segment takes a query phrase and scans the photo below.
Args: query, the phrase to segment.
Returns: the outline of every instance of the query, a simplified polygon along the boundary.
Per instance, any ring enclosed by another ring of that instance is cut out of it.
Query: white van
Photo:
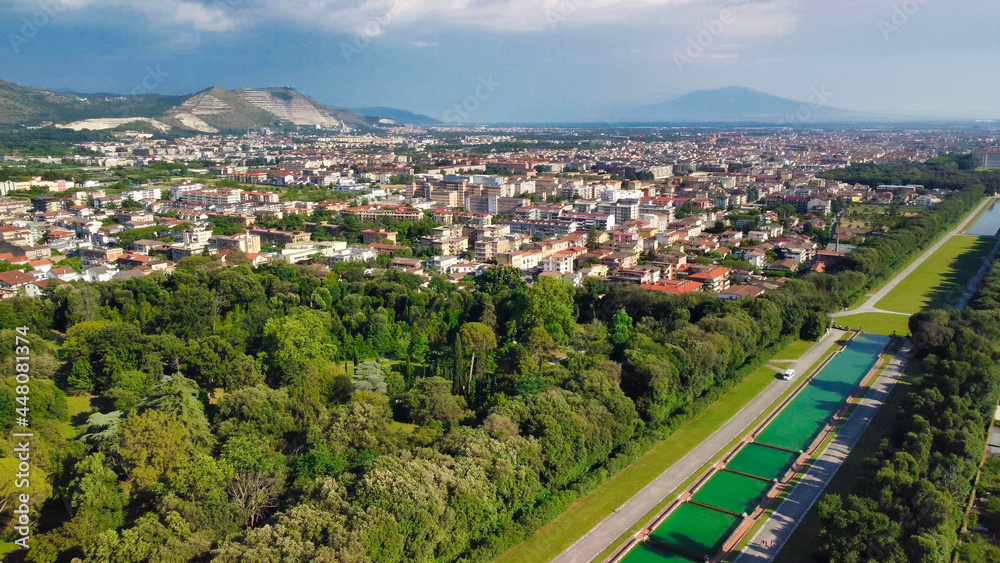
[[[786,381],[790,381],[791,380],[795,377],[796,373],[794,369],[788,369],[782,374],[781,378]]]

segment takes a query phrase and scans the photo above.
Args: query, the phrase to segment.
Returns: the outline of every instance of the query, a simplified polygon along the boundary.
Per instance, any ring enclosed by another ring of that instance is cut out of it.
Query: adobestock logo
[[[385,27],[391,24],[401,5],[397,3],[390,6],[382,13],[373,15],[361,28],[356,31],[352,41],[348,42],[342,42],[340,45],[341,52],[346,62],[350,63],[354,57],[370,46],[374,38],[385,33]]]
[[[68,9],[64,0],[39,0],[37,7],[29,16],[24,16],[18,33],[8,32],[8,40],[11,49],[15,54],[19,54],[22,48],[27,45],[38,36],[42,29],[50,25],[59,13]]]
[[[597,9],[617,5],[622,0],[599,0],[590,6],[582,6],[581,0],[561,0],[554,4],[547,2],[543,2],[545,6],[544,11],[546,18],[549,27],[553,29],[568,21],[579,12],[586,7]]]
[[[911,18],[920,11],[923,6],[929,3],[929,0],[906,0],[893,6],[893,10],[889,19],[882,19],[877,22],[877,26],[882,34],[885,41],[889,41],[894,33],[899,32],[901,28],[911,21]]]
[[[810,123],[814,119],[816,111],[828,105],[834,93],[828,90],[826,85],[812,86],[809,98],[795,109],[794,111],[787,113],[779,125],[784,126],[792,126]]]
[[[686,38],[686,46],[681,50],[675,52],[673,58],[678,71],[682,71],[705,54],[708,49],[721,37],[725,34],[727,28],[737,21],[737,10],[745,6],[749,0],[733,0],[732,3],[737,9],[727,8],[721,10],[716,18],[702,21],[701,30],[697,33]]]

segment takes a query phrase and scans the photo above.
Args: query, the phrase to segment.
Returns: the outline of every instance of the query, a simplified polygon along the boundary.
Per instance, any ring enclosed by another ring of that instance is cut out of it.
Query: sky
[[[738,85],[803,102],[820,90],[826,105],[871,113],[929,117],[1000,118],[1000,37],[995,0],[0,0],[0,79],[35,87],[86,92],[189,94],[215,85],[226,88],[288,86],[337,107],[391,106],[455,122],[601,121],[624,109],[666,101],[693,90]]]

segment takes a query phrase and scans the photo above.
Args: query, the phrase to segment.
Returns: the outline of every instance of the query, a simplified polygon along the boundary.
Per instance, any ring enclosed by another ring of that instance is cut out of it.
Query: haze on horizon
[[[996,7],[979,0],[828,0],[820,4],[803,0],[459,0],[449,4],[440,0],[162,0],[154,3],[119,0],[0,0],[0,79],[36,87],[91,92],[189,94],[213,85],[227,88],[291,86],[322,101],[343,107],[392,106],[440,118],[472,96],[477,101],[468,122],[592,120],[620,109],[661,102],[693,90],[739,85],[787,98],[806,100],[816,91],[827,92],[826,105],[869,113],[956,118],[1000,118],[1000,36],[995,32]]]

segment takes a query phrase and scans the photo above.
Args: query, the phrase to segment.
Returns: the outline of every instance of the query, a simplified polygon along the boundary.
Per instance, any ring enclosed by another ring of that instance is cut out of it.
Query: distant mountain
[[[50,91],[20,86],[9,82],[0,81],[0,125],[35,125],[50,122],[60,127],[77,130],[102,130],[128,128],[138,124],[149,130],[210,133],[243,131],[265,127],[284,129],[303,127],[366,129],[379,121],[375,118],[368,118],[353,111],[331,107],[289,88],[244,89],[231,91],[215,87],[187,96],[95,94]]]
[[[352,111],[367,116],[378,118],[391,120],[403,125],[422,126],[438,125],[442,123],[441,121],[426,115],[419,114],[404,110],[393,108],[377,106],[379,107],[352,108]]]
[[[819,100],[802,102],[771,95],[741,87],[730,87],[721,89],[694,91],[667,102],[621,111],[617,117],[618,121],[696,123],[752,123],[775,124],[820,123],[881,120],[885,118],[822,105]]]

